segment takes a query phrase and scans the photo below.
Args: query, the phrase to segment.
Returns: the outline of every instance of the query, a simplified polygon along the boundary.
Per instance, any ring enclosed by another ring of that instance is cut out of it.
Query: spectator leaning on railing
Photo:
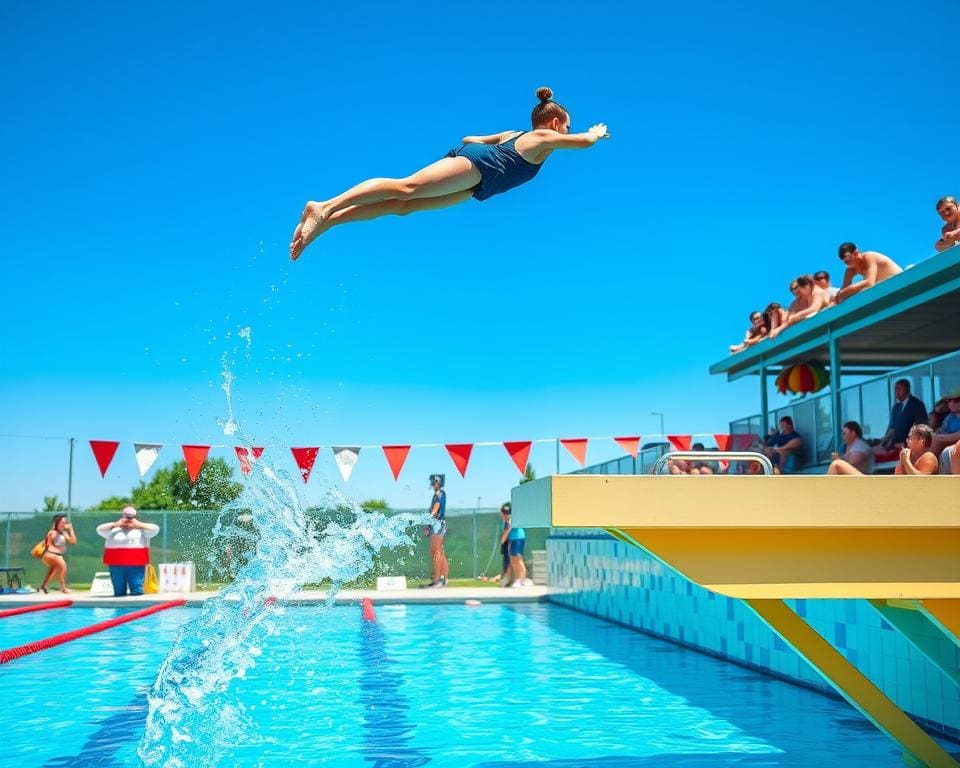
[[[835,302],[839,303],[853,295],[904,271],[893,260],[881,253],[873,251],[859,251],[856,245],[850,241],[840,245],[838,249],[838,255],[847,267],[844,276],[842,285],[835,297]],[[862,277],[861,281],[854,283],[854,278],[858,275]]]
[[[960,208],[954,196],[945,196],[937,202],[936,209],[944,222],[941,232],[941,237],[935,244],[935,250],[941,252],[960,243]]]
[[[816,285],[814,279],[809,276],[805,275],[797,278],[791,283],[791,289],[795,291],[796,299],[792,305],[785,323],[770,331],[769,335],[771,339],[774,338],[786,328],[814,315],[822,309],[830,305],[830,296],[826,290]]]
[[[748,347],[755,344],[767,336],[768,329],[764,323],[764,315],[758,311],[752,311],[749,319],[751,324],[746,333],[743,342],[730,346],[730,353],[736,353],[742,351]]]

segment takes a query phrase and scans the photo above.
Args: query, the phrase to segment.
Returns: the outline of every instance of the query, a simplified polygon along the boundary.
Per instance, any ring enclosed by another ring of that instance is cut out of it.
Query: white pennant
[[[360,449],[359,447],[332,447],[334,455],[335,461],[339,469],[344,482],[347,482],[358,460]]]
[[[155,462],[163,445],[158,444],[134,443],[135,455],[140,474],[142,478]]]

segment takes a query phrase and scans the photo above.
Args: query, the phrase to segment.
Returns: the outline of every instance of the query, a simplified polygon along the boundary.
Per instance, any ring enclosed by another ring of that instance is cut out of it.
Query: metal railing
[[[722,461],[733,462],[754,462],[759,464],[766,475],[773,475],[773,466],[769,458],[763,454],[746,451],[678,451],[665,454],[658,459],[654,465],[652,473],[656,475],[664,474],[662,470],[669,462],[679,460],[685,461],[712,462]]]

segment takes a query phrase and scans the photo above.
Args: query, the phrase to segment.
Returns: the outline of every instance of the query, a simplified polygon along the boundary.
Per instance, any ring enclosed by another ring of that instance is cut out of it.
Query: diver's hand
[[[602,138],[610,138],[608,131],[607,124],[600,123],[591,127],[587,132],[595,137],[596,141]]]

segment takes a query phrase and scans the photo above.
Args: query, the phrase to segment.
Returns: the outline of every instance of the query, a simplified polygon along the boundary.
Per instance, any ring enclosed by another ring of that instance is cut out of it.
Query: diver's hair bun
[[[544,86],[537,89],[536,94],[537,98],[542,102],[546,102],[552,100],[553,96],[553,91],[548,87]]]

